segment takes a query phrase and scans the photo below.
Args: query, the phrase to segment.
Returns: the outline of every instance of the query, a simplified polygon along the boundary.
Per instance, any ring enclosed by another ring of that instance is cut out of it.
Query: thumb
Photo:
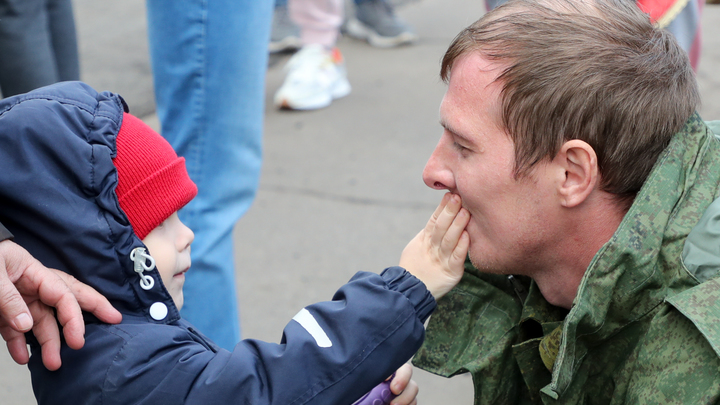
[[[18,332],[24,333],[30,330],[34,324],[28,308],[15,286],[8,277],[4,263],[0,263],[0,317],[6,320],[11,327]]]

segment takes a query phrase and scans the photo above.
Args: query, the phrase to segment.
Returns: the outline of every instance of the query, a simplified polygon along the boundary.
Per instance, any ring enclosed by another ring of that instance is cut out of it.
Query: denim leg
[[[57,60],[63,59],[63,63],[79,65],[76,42],[74,41],[75,31],[70,0],[52,0],[57,4],[54,8],[69,9],[70,13],[50,13],[48,0],[0,0],[0,56],[0,89],[4,97],[22,93],[63,80],[79,80],[79,74],[63,77],[58,76]],[[74,49],[68,49],[65,45],[58,53],[54,46],[55,37],[62,37],[68,35],[73,37]]]
[[[185,157],[190,176],[197,184],[199,192],[196,198],[180,211],[180,218],[196,233],[192,249],[192,266],[186,277],[182,315],[221,347],[232,349],[240,339],[232,235],[233,226],[249,207],[256,193],[261,165],[261,145],[263,126],[265,73],[267,68],[267,54],[273,6],[273,0],[147,0],[150,48],[158,116],[165,136],[180,155]]]
[[[70,0],[48,0],[47,5],[49,20],[49,30],[57,68],[58,81],[80,80],[79,54],[78,50],[77,39],[72,3]]]

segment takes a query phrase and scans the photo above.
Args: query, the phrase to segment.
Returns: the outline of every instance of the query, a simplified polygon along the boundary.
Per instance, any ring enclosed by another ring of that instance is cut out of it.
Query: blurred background
[[[441,57],[455,34],[484,14],[485,6],[481,0],[416,0],[397,5],[396,13],[412,26],[419,38],[413,45],[383,50],[351,38],[341,37],[337,44],[344,56],[353,93],[320,110],[299,112],[276,110],[271,101],[284,79],[283,67],[290,54],[271,54],[267,73],[263,168],[256,201],[235,228],[236,275],[243,337],[279,343],[284,325],[304,306],[327,299],[358,270],[378,272],[397,263],[404,245],[422,228],[443,194],[423,185],[421,172],[439,137],[438,108],[445,89],[438,76]],[[99,90],[108,90],[123,95],[133,113],[159,130],[154,112],[153,89],[149,61],[144,0],[125,0],[121,2],[74,0],[81,65],[81,79]],[[705,5],[702,16],[703,40],[698,75],[703,104],[699,112],[706,119],[720,119],[720,5]],[[416,369],[414,376],[420,387],[419,404],[472,404],[472,382],[467,375],[445,380]],[[28,370],[13,363],[5,350],[0,350],[0,404],[34,404]]]

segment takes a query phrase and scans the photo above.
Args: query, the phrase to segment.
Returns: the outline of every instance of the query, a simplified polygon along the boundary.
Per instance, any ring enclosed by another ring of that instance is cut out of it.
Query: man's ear
[[[565,142],[562,146],[559,152],[553,160],[559,169],[564,171],[564,176],[561,180],[558,186],[558,193],[561,199],[561,204],[565,207],[569,208],[574,207],[584,202],[595,188],[599,180],[599,171],[597,157],[593,148],[587,143],[577,139]]]

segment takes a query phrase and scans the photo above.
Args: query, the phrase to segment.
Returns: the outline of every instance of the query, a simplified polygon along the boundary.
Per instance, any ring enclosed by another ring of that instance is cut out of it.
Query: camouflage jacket
[[[720,143],[699,116],[693,115],[681,132],[675,135],[657,163],[613,237],[597,253],[585,273],[570,311],[548,305],[532,281],[524,278],[482,274],[468,265],[461,283],[441,301],[428,326],[425,344],[413,361],[416,366],[447,377],[466,372],[472,373],[475,392],[475,404],[701,404],[720,403],[720,277],[720,199],[710,206],[720,193]]]

